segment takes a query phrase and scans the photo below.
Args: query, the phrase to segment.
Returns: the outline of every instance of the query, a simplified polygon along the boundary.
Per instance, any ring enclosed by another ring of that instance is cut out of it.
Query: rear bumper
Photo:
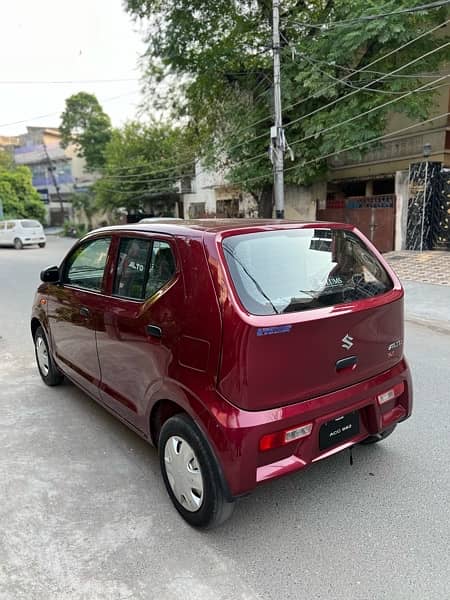
[[[21,238],[23,245],[35,245],[40,243],[44,243],[46,242],[46,238],[43,234],[43,236],[37,236],[31,237]]]
[[[379,433],[410,416],[412,408],[412,382],[407,362],[403,359],[396,366],[385,372],[352,386],[303,402],[270,410],[250,412],[244,411],[224,402],[215,415],[215,446],[231,495],[236,496],[248,493],[260,483],[299,470],[357,443],[369,436]],[[353,437],[321,451],[319,445],[319,430],[324,423],[354,411],[359,411],[359,433]],[[265,435],[312,422],[312,431],[307,437],[284,446],[264,451],[259,451],[259,440]],[[402,382],[405,387],[401,396],[380,407],[376,397]]]

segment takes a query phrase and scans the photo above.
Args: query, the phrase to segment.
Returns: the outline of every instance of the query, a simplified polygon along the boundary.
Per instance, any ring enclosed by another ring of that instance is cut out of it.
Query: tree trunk
[[[273,210],[273,184],[266,184],[263,188],[260,195],[258,205],[258,216],[261,218],[272,218]]]

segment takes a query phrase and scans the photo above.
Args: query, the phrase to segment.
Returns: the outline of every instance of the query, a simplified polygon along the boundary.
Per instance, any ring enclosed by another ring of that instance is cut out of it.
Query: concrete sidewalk
[[[423,252],[411,251],[390,252],[384,256],[399,277],[405,289],[405,318],[410,321],[428,324],[443,330],[450,332],[450,252],[442,251],[427,251]]]
[[[450,252],[446,251],[426,251],[422,252],[414,251],[387,252],[384,256],[402,281],[415,281],[450,286]]]

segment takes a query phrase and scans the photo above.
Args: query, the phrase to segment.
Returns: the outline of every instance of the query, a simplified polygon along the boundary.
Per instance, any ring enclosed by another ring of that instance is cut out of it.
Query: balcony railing
[[[360,164],[386,161],[412,157],[423,157],[423,148],[426,143],[431,145],[433,149],[438,150],[444,146],[444,129],[439,130],[403,138],[397,138],[383,143],[379,146],[368,151],[358,158],[353,155],[349,152],[344,152],[334,157],[330,160],[330,165],[335,168]]]

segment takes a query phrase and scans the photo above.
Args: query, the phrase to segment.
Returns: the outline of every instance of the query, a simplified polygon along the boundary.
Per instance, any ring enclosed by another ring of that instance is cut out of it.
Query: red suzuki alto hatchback
[[[409,369],[403,355],[403,290],[397,277],[370,242],[352,226],[333,223],[216,220],[166,222],[104,228],[88,234],[72,248],[59,267],[44,269],[34,304],[31,325],[39,371],[46,385],[58,385],[65,376],[159,449],[162,476],[173,504],[188,523],[201,527],[217,525],[231,514],[234,500],[262,482],[302,469],[354,444],[379,442],[411,414],[412,390]]]

